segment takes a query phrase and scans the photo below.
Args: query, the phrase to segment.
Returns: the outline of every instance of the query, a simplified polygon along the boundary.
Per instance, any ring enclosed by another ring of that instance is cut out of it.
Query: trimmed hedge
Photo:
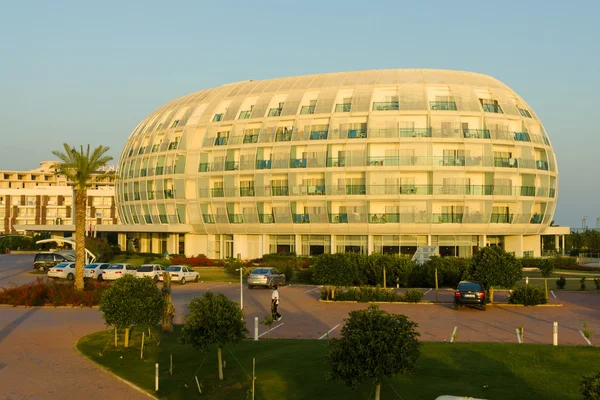
[[[580,266],[577,263],[577,257],[566,257],[559,256],[551,258],[555,261],[555,268],[560,269],[571,269],[575,270],[584,269],[588,268]],[[537,268],[539,262],[541,258],[522,258],[520,260],[524,268]]]
[[[511,304],[522,304],[526,306],[529,306],[541,304],[545,304],[548,302],[545,293],[543,289],[535,287],[530,285],[528,285],[515,289],[509,296],[507,301]]]
[[[358,288],[350,288],[345,291],[336,291],[334,299],[328,299],[328,289],[322,289],[320,298],[323,300],[342,301],[355,301],[364,303],[369,302],[406,302],[419,303],[423,298],[423,293],[417,289],[408,289],[403,295],[399,295],[394,289],[385,289],[378,287],[375,288],[362,286]]]
[[[50,280],[44,280],[38,277],[36,282],[19,286],[0,289],[0,304],[18,305],[25,306],[42,306],[46,305],[59,306],[63,306],[67,305],[91,307],[99,304],[103,292],[109,288],[110,284],[105,282],[101,283],[96,281],[86,281],[84,291],[75,290],[73,282],[69,282]]]

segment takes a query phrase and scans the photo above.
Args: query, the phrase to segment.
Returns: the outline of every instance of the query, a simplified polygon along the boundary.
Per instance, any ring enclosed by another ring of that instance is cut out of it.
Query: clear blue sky
[[[594,94],[600,93],[600,1],[515,1],[331,1],[177,1],[6,1],[1,1],[0,26],[0,169],[34,169],[41,160],[53,159],[50,150],[61,149],[62,143],[108,145],[116,161],[126,140],[137,123],[168,100],[199,90],[245,79],[261,79],[313,73],[390,68],[432,68],[466,70],[488,74],[508,84],[530,104],[546,127],[559,162],[559,200],[555,219],[558,224],[580,227],[584,214],[592,228],[600,214],[600,134],[597,119],[600,104]]]

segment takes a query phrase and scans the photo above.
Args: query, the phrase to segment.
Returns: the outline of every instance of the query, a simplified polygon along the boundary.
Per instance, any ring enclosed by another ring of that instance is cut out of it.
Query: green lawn
[[[247,341],[224,350],[225,380],[220,383],[217,378],[217,349],[212,349],[206,356],[178,342],[179,326],[174,334],[161,336],[159,346],[156,340],[145,341],[144,360],[140,360],[141,331],[133,330],[129,349],[114,348],[114,333],[110,331],[98,332],[81,339],[76,345],[86,356],[149,392],[154,393],[154,364],[160,362],[160,389],[157,396],[164,399],[200,398],[194,378],[195,374],[202,385],[202,399],[245,399],[246,393],[251,386],[252,358],[256,357],[256,399],[370,399],[373,395],[373,385],[367,382],[357,390],[351,390],[337,383],[326,381],[327,367],[325,360],[327,341],[295,340]],[[545,345],[484,343],[424,343],[416,375],[395,377],[383,383],[381,395],[383,399],[397,398],[394,389],[405,399],[434,399],[438,396],[448,394],[493,399],[580,399],[578,386],[582,375],[600,371],[600,350],[594,347],[554,347]],[[173,354],[173,376],[169,375],[169,354]]]
[[[200,281],[209,282],[235,282],[239,283],[239,276],[232,276],[226,273],[224,267],[193,267],[193,270],[200,274]],[[246,279],[246,275],[244,275],[243,280],[245,283]]]

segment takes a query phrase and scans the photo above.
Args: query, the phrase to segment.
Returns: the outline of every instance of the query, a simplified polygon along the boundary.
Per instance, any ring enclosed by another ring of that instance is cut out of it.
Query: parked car
[[[121,264],[111,264],[109,267],[102,271],[103,280],[115,280],[120,278],[126,275],[131,275],[136,276],[136,269],[133,265],[129,264],[119,263]]]
[[[74,280],[75,276],[75,262],[66,262],[64,263],[60,263],[54,266],[49,268],[47,275],[48,277],[56,279],[67,279],[70,281]]]
[[[35,255],[33,268],[39,271],[48,271],[52,267],[60,263],[71,262],[75,260],[67,255],[63,254],[48,252],[43,252]]]
[[[255,286],[265,286],[270,288],[276,285],[285,285],[286,281],[286,276],[280,273],[277,269],[268,267],[270,268],[256,268],[248,275],[247,280],[248,288],[251,289]]]
[[[461,281],[456,289],[454,299],[454,309],[458,310],[460,306],[467,305],[471,305],[478,306],[481,310],[486,310],[486,300],[487,298],[485,288],[481,283],[472,281]]]
[[[158,282],[164,271],[164,267],[159,264],[144,264],[139,267],[136,272],[136,275],[138,278],[149,277],[156,282]]]
[[[106,263],[93,263],[91,264],[87,264],[84,268],[84,279],[95,279],[99,281],[103,281],[103,271],[107,269],[112,264]]]
[[[198,282],[199,278],[198,272],[192,270],[190,267],[178,265],[173,265],[166,268],[165,272],[169,273],[172,281],[176,281],[183,285],[187,282],[191,281]],[[159,275],[159,280],[163,282],[163,274]]]

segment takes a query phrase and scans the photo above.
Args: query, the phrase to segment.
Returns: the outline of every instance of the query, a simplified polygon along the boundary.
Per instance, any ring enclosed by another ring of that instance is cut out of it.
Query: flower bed
[[[68,305],[90,307],[95,306],[99,304],[103,292],[111,285],[107,283],[101,283],[94,281],[85,283],[85,288],[83,291],[75,290],[73,282],[64,282],[38,278],[36,282],[19,286],[0,289],[0,304],[7,304],[15,306],[43,306],[47,305],[56,306],[63,306]]]

